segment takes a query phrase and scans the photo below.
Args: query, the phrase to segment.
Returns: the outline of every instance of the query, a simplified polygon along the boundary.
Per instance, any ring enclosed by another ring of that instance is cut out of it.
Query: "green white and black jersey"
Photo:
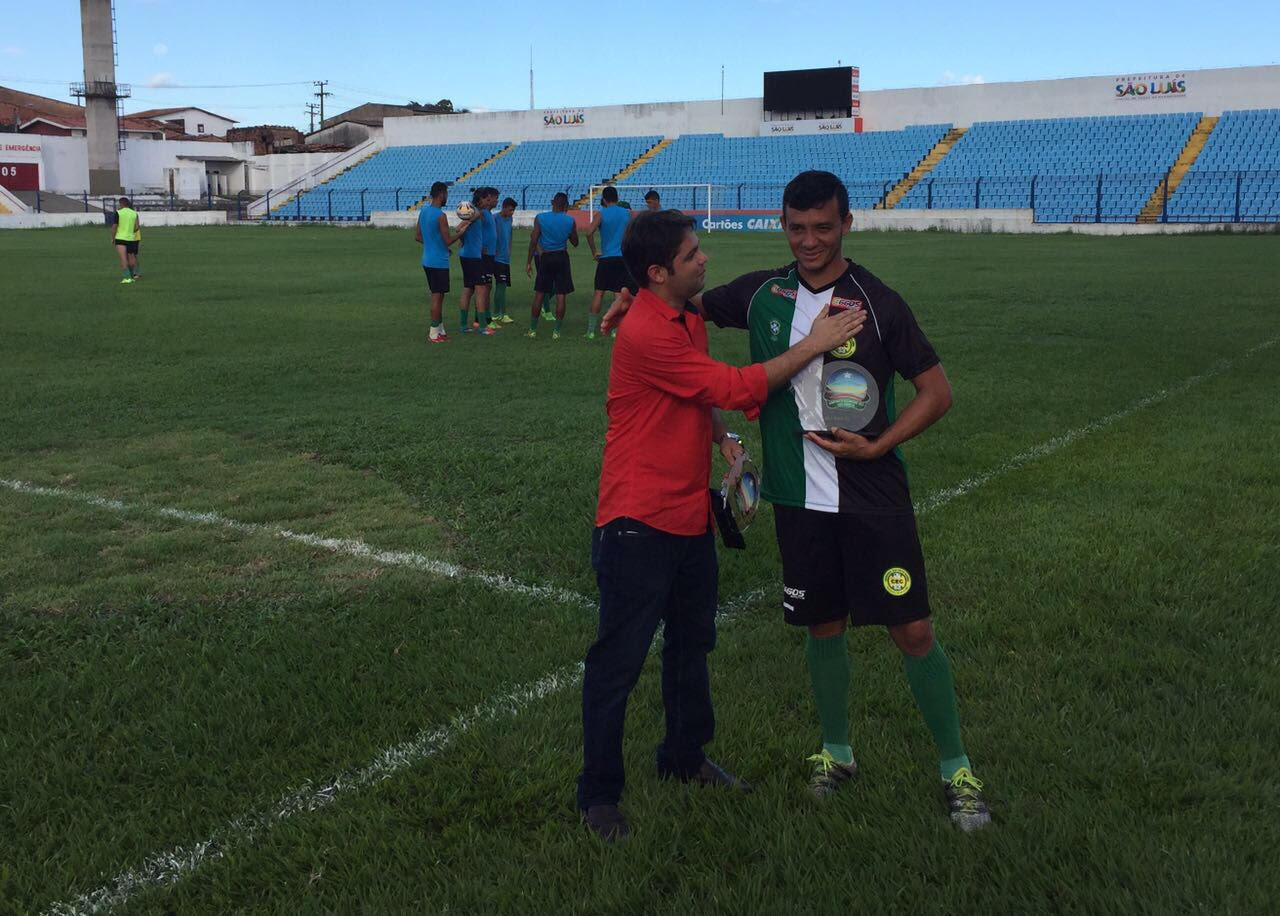
[[[848,260],[848,271],[823,291],[808,288],[799,277],[794,263],[776,270],[753,272],[702,294],[705,315],[718,326],[749,329],[752,360],[761,363],[781,354],[807,335],[817,314],[826,306],[867,309],[867,321],[855,339],[812,362],[770,397],[761,414],[764,461],[763,497],[772,503],[827,512],[901,514],[913,512],[905,468],[896,449],[873,462],[839,459],[803,437],[802,433],[841,427],[874,438],[895,420],[893,376],[912,379],[940,362],[905,301],[863,267]]]

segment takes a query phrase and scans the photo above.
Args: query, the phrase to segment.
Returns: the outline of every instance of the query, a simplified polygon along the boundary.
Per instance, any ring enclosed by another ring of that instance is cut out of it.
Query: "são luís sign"
[[[1185,97],[1187,93],[1187,81],[1183,73],[1135,76],[1116,78],[1114,91],[1116,100],[1160,99]]]

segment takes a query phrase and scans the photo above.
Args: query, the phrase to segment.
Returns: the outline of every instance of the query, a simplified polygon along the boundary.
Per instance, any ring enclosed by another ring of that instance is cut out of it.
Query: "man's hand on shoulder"
[[[873,460],[881,457],[889,451],[882,440],[872,440],[844,429],[833,428],[829,435],[812,432],[805,433],[805,438],[837,457],[855,460]]]

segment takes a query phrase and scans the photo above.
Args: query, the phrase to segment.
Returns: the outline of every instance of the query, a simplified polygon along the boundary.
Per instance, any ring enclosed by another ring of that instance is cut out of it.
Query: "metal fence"
[[[895,209],[1030,209],[1041,223],[1131,223],[1140,219],[1155,222],[1280,222],[1280,171],[1189,172],[1171,189],[1170,172],[1081,173],[1014,176],[925,177],[895,202]],[[366,221],[372,212],[412,210],[429,199],[429,185],[388,188],[326,189],[320,186],[302,194],[283,197],[268,190],[266,211],[268,219],[303,221]],[[662,206],[694,212],[753,211],[777,213],[781,207],[784,183],[741,182],[662,189]],[[589,182],[499,186],[500,197],[514,197],[520,210],[547,209],[555,192],[567,192],[571,205],[591,193]],[[882,207],[903,178],[897,177],[846,181],[853,210]],[[450,188],[449,207],[471,198],[471,186]],[[629,201],[638,195],[626,191],[620,196]]]
[[[239,198],[223,198],[205,194],[197,199],[189,199],[170,194],[151,191],[126,190],[108,195],[93,193],[83,190],[61,191],[39,190],[12,193],[38,213],[87,213],[100,212],[107,214],[115,212],[119,197],[127,197],[136,211],[197,211],[222,209],[233,213],[238,207],[246,206],[251,197],[242,194]]]

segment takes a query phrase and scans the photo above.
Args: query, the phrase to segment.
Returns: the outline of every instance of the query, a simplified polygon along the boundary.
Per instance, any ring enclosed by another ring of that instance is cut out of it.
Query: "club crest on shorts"
[[[911,588],[911,578],[908,572],[900,567],[892,567],[885,572],[883,578],[883,584],[886,591],[894,597],[900,597],[906,594]]]

